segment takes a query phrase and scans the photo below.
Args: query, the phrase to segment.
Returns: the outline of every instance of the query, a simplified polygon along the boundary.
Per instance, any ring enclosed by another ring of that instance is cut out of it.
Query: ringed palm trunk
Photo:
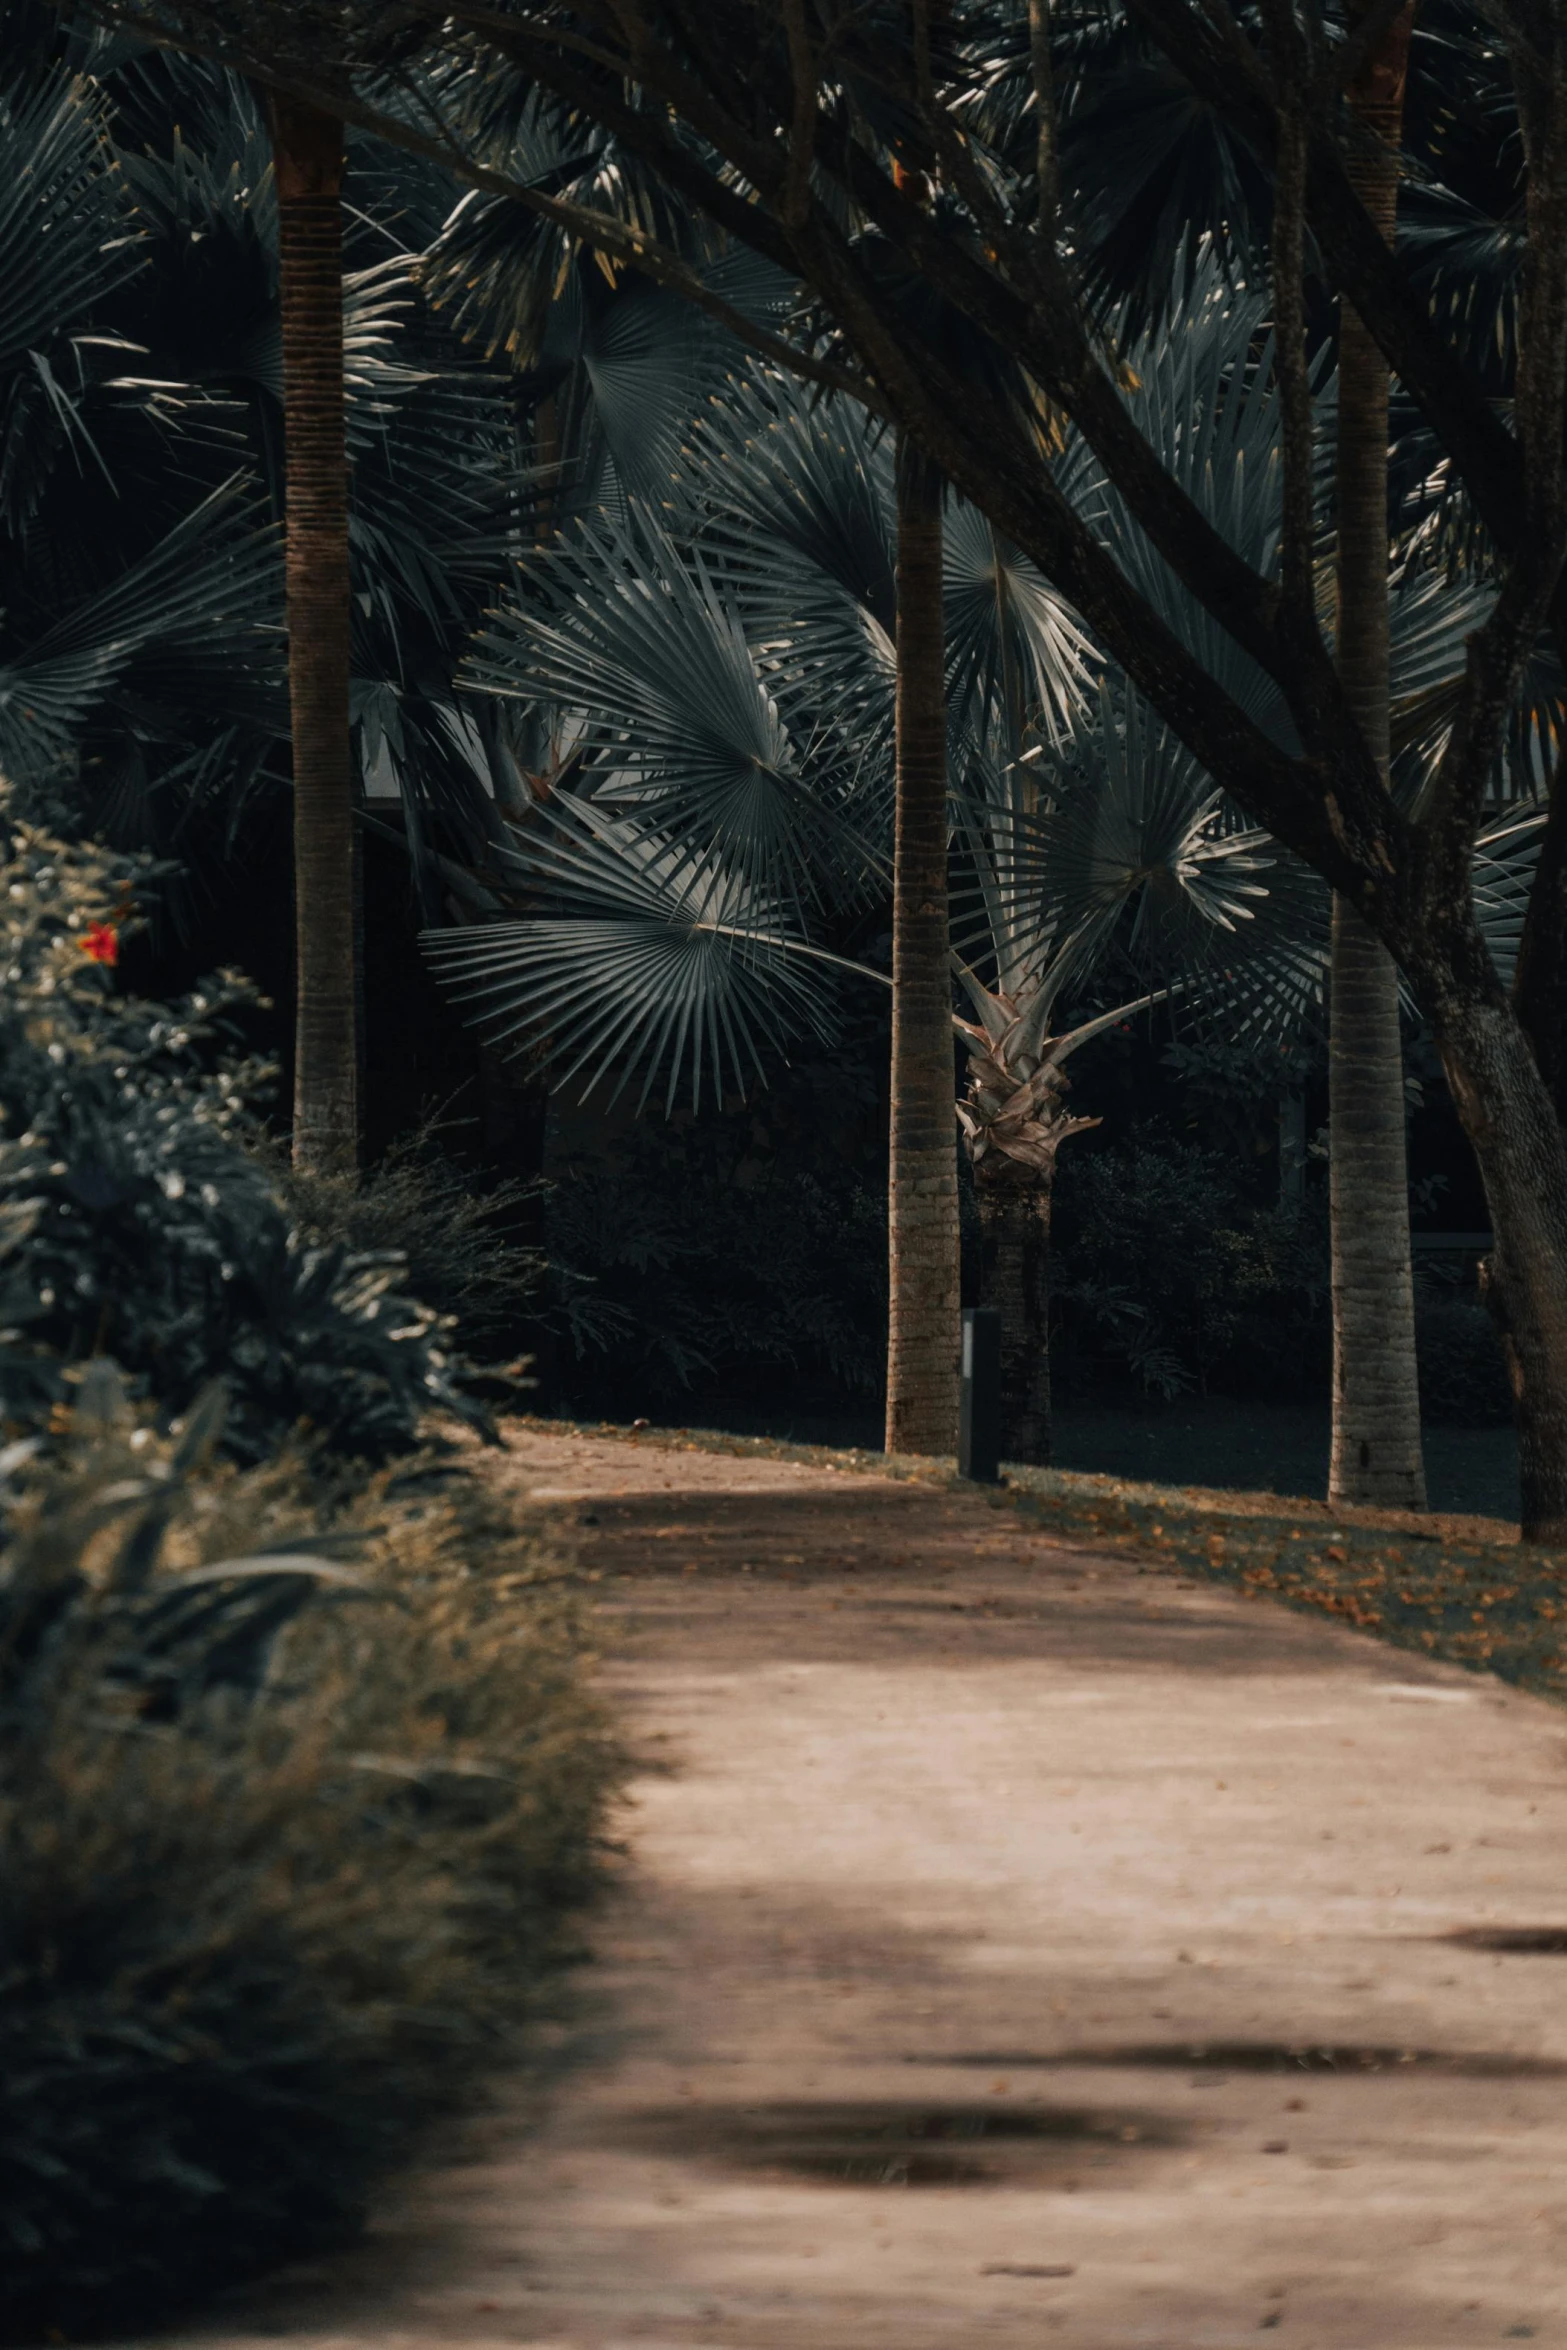
[[[1000,1316],[1002,1449],[1005,1458],[1032,1465],[1048,1465],[1051,1455],[1051,1396],[1048,1348],[1050,1238],[1052,1177],[990,1151],[975,1164],[975,1189],[981,1229],[982,1296]]]
[[[1416,1360],[1398,978],[1393,960],[1353,906],[1337,897],[1333,906],[1330,1057],[1330,1177],[1334,1359],[1330,1499],[1422,1509],[1425,1499]],[[1338,550],[1338,663],[1348,699],[1385,777],[1389,766],[1388,478],[1389,376],[1386,362],[1359,318],[1346,302],[1341,310],[1337,466]],[[1391,26],[1350,90],[1351,107],[1368,137],[1350,150],[1349,169],[1362,201],[1390,242],[1395,220],[1403,96],[1412,11],[1406,10]]]
[[[293,1151],[296,1164],[319,1172],[353,1168],[358,1154],[358,1051],[354,794],[350,730],[350,608],[347,465],[344,420],[343,269],[341,198],[344,158],[342,121],[295,99],[273,94],[270,108],[279,219],[285,439],[287,617],[292,738],[297,992]]]
[[[889,1157],[889,1313],[886,1438],[887,1450],[940,1455],[956,1451],[958,1411],[959,1247],[953,1036],[947,900],[947,775],[942,568],[942,481],[938,470],[905,440],[897,457],[896,802],[893,902],[893,1007]]]

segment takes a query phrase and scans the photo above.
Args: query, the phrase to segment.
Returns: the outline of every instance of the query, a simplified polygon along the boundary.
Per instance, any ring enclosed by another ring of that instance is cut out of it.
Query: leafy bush
[[[1484,1306],[1475,1299],[1429,1288],[1416,1296],[1416,1337],[1421,1411],[1426,1421],[1476,1426],[1508,1424],[1513,1418],[1513,1402],[1495,1329]]]
[[[247,1141],[267,1070],[223,1048],[253,991],[235,974],[223,974],[183,1002],[165,1006],[115,992],[120,942],[157,875],[149,864],[9,822],[0,872],[0,1244],[0,1402],[12,1424],[33,1425],[61,1398],[59,1361],[100,1351],[113,1354],[150,1398],[178,1412],[220,1374],[233,1397],[226,1442],[242,1456],[258,1460],[301,1421],[338,1452],[375,1462],[417,1443],[422,1417],[434,1407],[483,1426],[482,1410],[464,1391],[441,1316],[406,1296],[401,1258],[301,1233]]]
[[[1145,1389],[1170,1397],[1192,1386],[1215,1364],[1234,1336],[1240,1267],[1246,1245],[1234,1219],[1237,1205],[1223,1163],[1216,1154],[1178,1142],[1155,1147],[1140,1141],[1125,1149],[1084,1153],[1064,1163],[1060,1185],[1060,1234],[1055,1287],[1061,1306],[1073,1316],[1088,1347],[1128,1369]]]
[[[318,1245],[340,1243],[353,1252],[401,1261],[411,1293],[452,1323],[467,1350],[502,1339],[537,1311],[548,1265],[540,1252],[517,1241],[510,1230],[523,1215],[535,1215],[544,1186],[516,1180],[486,1181],[485,1171],[447,1154],[441,1122],[431,1120],[394,1144],[363,1179],[304,1173],[276,1156],[275,1176],[281,1195],[300,1228]]]
[[[1177,1140],[1146,1136],[1126,1147],[1084,1152],[1063,1161],[1057,1189],[1055,1290],[1059,1323],[1079,1355],[1134,1377],[1145,1390],[1168,1398],[1202,1384],[1231,1383],[1249,1393],[1310,1392],[1326,1383],[1330,1349],[1328,1250],[1324,1201],[1311,1195],[1298,1207],[1259,1208],[1249,1201],[1224,1155]]]
[[[290,1462],[245,1472],[205,1464],[218,1424],[210,1398],[172,1447],[133,1426],[101,1368],[93,1370],[65,1457],[22,1472],[4,1498],[6,1548],[0,1576],[0,2262],[8,2339],[132,2330],[272,2263],[343,2237],[417,2128],[461,2093],[480,2057],[495,2056],[564,1951],[564,1921],[591,1884],[616,1760],[579,1676],[577,1628],[536,1547],[467,1480],[389,1479],[330,1516]]]
[[[549,1248],[561,1318],[582,1368],[578,1383],[615,1410],[641,1412],[703,1389],[732,1395],[787,1371],[852,1392],[874,1393],[881,1377],[885,1324],[885,1202],[843,1169],[803,1167],[745,1151],[748,1122],[733,1118],[685,1128],[647,1124],[632,1131],[619,1163],[584,1155],[564,1170],[549,1205]]]

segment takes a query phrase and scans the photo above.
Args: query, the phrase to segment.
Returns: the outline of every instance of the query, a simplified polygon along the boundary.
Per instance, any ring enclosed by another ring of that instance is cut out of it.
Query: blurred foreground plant
[[[111,1368],[91,1366],[60,1458],[6,1454],[0,1559],[0,2241],[5,2339],[24,2340],[138,2327],[270,2264],[342,2237],[419,2126],[462,2094],[479,2059],[495,2060],[564,1955],[569,1912],[592,1888],[617,1763],[601,1717],[581,1685],[579,1626],[540,1547],[472,1480],[424,1471],[388,1478],[334,1508],[294,1460],[245,1471],[212,1463],[222,1399],[209,1394],[171,1444],[137,1426]]]

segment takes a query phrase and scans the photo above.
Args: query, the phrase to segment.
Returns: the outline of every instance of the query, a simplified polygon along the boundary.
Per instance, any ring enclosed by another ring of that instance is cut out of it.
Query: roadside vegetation
[[[150,2325],[282,2260],[343,2241],[431,2120],[463,2101],[481,2068],[507,2064],[574,1947],[575,1919],[598,1874],[617,1763],[606,1723],[582,1684],[582,1635],[556,1559],[473,1479],[429,1462],[360,1480],[290,1448],[256,1469],[221,1463],[222,1391],[161,1437],[102,1360],[83,1371],[63,1433],[44,1455],[6,1457],[0,1602],[0,2230],[5,2339],[59,2340]]]
[[[258,1120],[269,1072],[239,1046],[253,991],[227,974],[172,1005],[138,998],[118,984],[118,960],[159,884],[149,863],[55,838],[1,810],[0,929],[8,980],[0,1006],[0,1386],[7,1433],[0,1472],[0,2335],[54,2341],[159,2322],[234,2281],[352,2232],[375,2186],[487,2066],[506,2063],[569,1953],[600,1867],[617,1768],[610,1730],[584,1686],[583,1634],[551,1551],[473,1472],[474,1440],[495,1434],[457,1332],[528,1268],[413,1150],[365,1197],[320,1178],[307,1188],[271,1163]],[[409,1295],[414,1259],[442,1306]]]

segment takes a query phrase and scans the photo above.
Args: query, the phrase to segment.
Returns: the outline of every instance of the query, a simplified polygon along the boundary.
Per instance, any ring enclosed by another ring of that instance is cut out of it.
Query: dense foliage
[[[627,1136],[621,1152],[578,1160],[566,1169],[551,1202],[549,1231],[555,1283],[554,1320],[562,1335],[560,1378],[565,1394],[618,1417],[691,1411],[693,1395],[753,1406],[809,1387],[830,1397],[875,1395],[881,1375],[886,1304],[884,1190],[859,1169],[790,1167],[752,1141],[753,1118],[740,1113],[664,1130],[648,1125]]]
[[[176,1412],[220,1374],[231,1390],[230,1449],[257,1460],[300,1425],[338,1452],[376,1461],[415,1444],[424,1414],[439,1409],[479,1426],[484,1414],[463,1389],[441,1316],[404,1294],[401,1258],[303,1234],[246,1139],[266,1072],[236,1052],[233,1021],[250,992],[230,973],[173,1007],[121,994],[114,983],[121,937],[156,878],[147,865],[12,823],[0,877],[0,1116],[0,1243],[1,1399],[13,1425],[36,1426],[62,1397],[62,1363],[96,1351],[114,1355],[150,1399]]]
[[[615,1759],[578,1676],[576,1626],[536,1545],[471,1485],[383,1479],[344,1508],[327,1508],[290,1458],[250,1471],[205,1467],[222,1404],[206,1398],[175,1447],[136,1425],[112,1371],[88,1373],[68,1447],[46,1470],[5,1459],[0,1604],[0,2249],[7,2339],[131,2330],[281,2258],[340,2238],[416,2126],[453,2100],[563,1955],[562,1922],[591,1884]]]
[[[407,849],[415,899],[508,1022],[532,1018],[585,1070],[669,1056],[724,1028],[775,1066],[791,1031],[849,1017],[867,983],[718,933],[723,924],[882,963],[894,601],[890,433],[851,401],[790,385],[669,286],[601,261],[562,224],[356,134],[350,142],[345,300],[354,506],[353,724],[373,822]],[[0,133],[11,196],[0,218],[0,746],[32,797],[114,838],[180,851],[159,902],[181,915],[205,885],[236,889],[214,855],[286,764],[278,599],[281,426],[275,205],[264,113],[244,77],[99,33],[32,0],[0,0]],[[1168,973],[1241,905],[1219,945],[1245,978],[1225,1005],[1236,1026],[1291,1015],[1319,983],[1322,891],[1271,847],[1258,868],[1233,806],[1124,682],[1084,695],[1101,662],[1034,557],[956,494],[945,517],[959,935],[978,971],[1113,911],[1113,991]],[[519,1201],[466,1199],[466,1173],[427,1153],[351,1188],[312,1192],[268,1174],[246,1198],[283,1191],[242,1254],[202,1191],[104,1211],[115,1269],[78,1291],[74,1257],[13,1313],[5,1392],[31,1413],[59,1386],[47,1352],[109,1344],[175,1406],[217,1365],[236,1381],[231,1442],[250,1446],[300,1412],[358,1451],[406,1441],[422,1393],[408,1347],[360,1359],[367,1332],[424,1326],[437,1355],[452,1337],[395,1301],[400,1290],[512,1349],[538,1268],[500,1244]],[[720,1124],[555,1151],[549,1238],[566,1391],[616,1410],[669,1409],[702,1392],[872,1388],[883,1291],[879,1144],[786,1174]],[[1203,140],[1140,42],[1080,27],[1066,47],[1063,199],[1080,208],[1098,299],[1124,301],[1122,402],[1153,451],[1260,573],[1277,548],[1277,422],[1266,355],[1269,305],[1255,166],[1177,184]],[[1316,1224],[1255,1225],[1256,1201],[1217,1167],[1206,1225],[1178,1165],[1146,1180],[1107,1178],[1079,1238],[1067,1197],[1055,1325],[1068,1362],[1160,1391],[1268,1379],[1314,1393],[1327,1360]],[[509,172],[661,238],[739,328],[800,324],[789,272],[700,225],[643,157],[499,74],[471,126]],[[1051,446],[1055,481],[1216,680],[1275,726],[1279,695],[1162,565],[1079,427]],[[1394,599],[1403,762],[1448,734],[1454,675],[1485,598],[1417,562]],[[1422,1312],[1431,1409],[1495,1390],[1486,1324],[1448,1294]],[[110,1293],[156,1214],[180,1235],[180,1274],[138,1338]],[[199,1065],[236,1004],[210,988],[177,1021]],[[1422,38],[1421,122],[1452,162],[1456,135],[1429,103],[1446,36]],[[1008,100],[984,133],[1014,168],[1031,136]],[[1428,192],[1412,191],[1426,267],[1447,268]],[[1033,768],[1011,766],[1025,736],[1054,773],[1046,823]],[[100,1166],[59,1178],[88,1222]],[[1511,935],[1509,962],[1528,873],[1502,875]],[[1101,1061],[1083,1072],[1081,1108],[1103,1109]],[[189,1275],[217,1248],[210,1298]],[[1500,851],[1476,868],[1494,898]]]
[[[1284,1401],[1325,1398],[1331,1371],[1330,1265],[1326,1197],[1313,1183],[1292,1200],[1260,1202],[1236,1155],[1171,1136],[1154,1125],[1123,1144],[1087,1151],[1063,1165],[1056,1205],[1058,1249],[1054,1337],[1065,1388],[1080,1395],[1097,1382],[1125,1383],[1164,1401],[1197,1389]],[[1416,1290],[1416,1336],[1422,1412],[1431,1422],[1504,1425],[1511,1407],[1497,1334],[1473,1290],[1472,1273],[1457,1258],[1446,1272],[1423,1270]]]
[[[542,1184],[500,1176],[475,1153],[463,1120],[432,1118],[393,1142],[374,1166],[359,1177],[314,1174],[292,1166],[282,1150],[265,1150],[284,1204],[308,1243],[341,1246],[356,1254],[401,1263],[400,1286],[447,1321],[464,1352],[484,1352],[486,1378],[516,1379],[516,1366],[493,1366],[486,1359],[538,1313],[547,1261],[525,1235],[539,1223]]]

